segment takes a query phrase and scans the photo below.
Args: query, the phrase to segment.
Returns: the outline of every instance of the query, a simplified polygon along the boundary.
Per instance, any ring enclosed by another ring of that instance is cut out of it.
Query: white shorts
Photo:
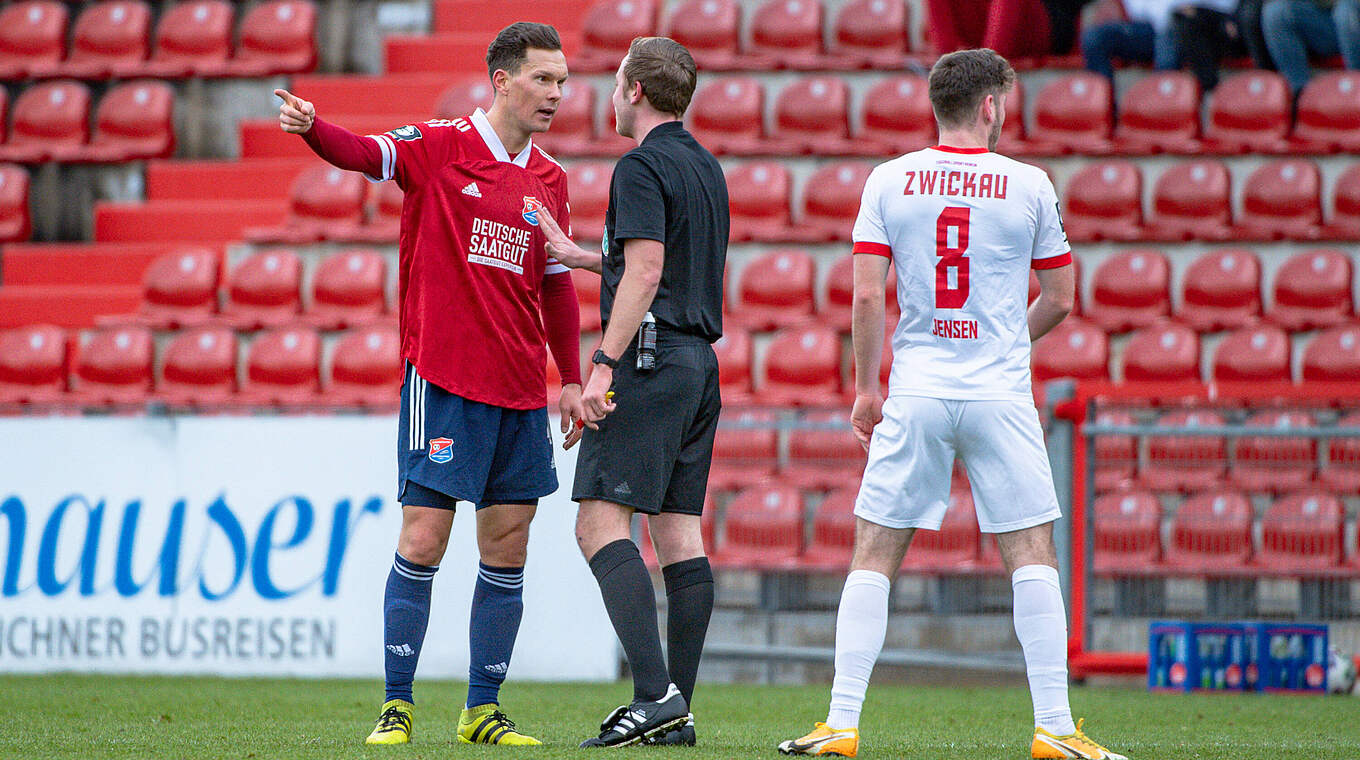
[[[962,459],[970,482],[980,530],[989,533],[1010,532],[1050,522],[1061,516],[1038,414],[1032,403],[1016,401],[961,401],[912,396],[890,396],[884,404],[883,419],[873,431],[867,465],[854,509],[857,516],[884,527],[939,530],[948,506],[954,457]]]

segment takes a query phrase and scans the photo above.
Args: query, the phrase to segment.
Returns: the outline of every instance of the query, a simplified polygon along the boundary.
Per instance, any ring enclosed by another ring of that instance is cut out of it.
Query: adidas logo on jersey
[[[504,662],[484,666],[484,670],[488,672],[500,675],[505,675],[508,671],[508,663]]]
[[[399,645],[387,645],[386,648],[394,654],[401,657],[408,657],[414,655],[414,650],[407,644],[401,644]]]
[[[461,192],[466,195],[478,198],[483,196],[475,182],[472,182],[463,188]]]

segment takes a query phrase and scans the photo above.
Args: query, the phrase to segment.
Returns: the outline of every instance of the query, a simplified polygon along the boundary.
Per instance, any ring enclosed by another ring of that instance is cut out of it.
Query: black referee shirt
[[[725,178],[717,160],[686,131],[680,121],[656,125],[639,146],[625,154],[614,168],[606,218],[600,306],[602,321],[607,324],[617,289],[625,268],[623,241],[640,237],[664,243],[664,266],[656,296],[650,309],[660,326],[715,341],[722,336],[723,279],[729,227],[729,208]]]

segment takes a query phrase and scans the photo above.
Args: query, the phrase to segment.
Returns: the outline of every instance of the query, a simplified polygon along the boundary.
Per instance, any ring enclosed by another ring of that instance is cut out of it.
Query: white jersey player
[[[870,454],[855,508],[857,519],[855,550],[837,615],[835,674],[829,717],[806,736],[780,743],[783,754],[855,756],[858,746],[858,721],[872,669],[885,638],[890,585],[917,527],[938,531],[947,508],[953,460],[962,459],[970,479],[981,531],[995,534],[1014,592],[1014,624],[1025,658],[1036,715],[1031,757],[1127,760],[1089,739],[1072,720],[1067,693],[1067,627],[1051,526],[1060,513],[1029,380],[1031,343],[1057,325],[1073,307],[1073,266],[1054,188],[1043,170],[994,154],[1015,74],[1004,58],[989,50],[968,50],[941,57],[930,73],[929,92],[940,132],[940,144],[882,164],[868,177],[853,235],[855,259],[853,338],[857,387],[851,425]],[[895,263],[901,318],[891,338],[894,358],[886,403],[878,386],[884,319],[884,291],[889,262]],[[1030,270],[1037,273],[1042,294],[1026,311]]]

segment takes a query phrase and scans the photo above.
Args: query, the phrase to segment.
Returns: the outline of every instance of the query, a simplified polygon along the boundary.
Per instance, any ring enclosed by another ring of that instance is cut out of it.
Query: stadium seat
[[[1344,171],[1336,180],[1332,187],[1332,213],[1322,231],[1322,236],[1328,239],[1351,240],[1360,239],[1360,164],[1354,164]]]
[[[1182,286],[1182,301],[1176,315],[1177,319],[1199,332],[1209,332],[1246,327],[1261,316],[1261,264],[1255,252],[1245,249],[1223,249],[1205,253],[1193,261],[1184,274]]]
[[[1078,317],[1069,317],[1033,345],[1033,380],[1037,383],[1059,378],[1105,380],[1109,379],[1108,366],[1109,356],[1107,339],[1104,331]]]
[[[1273,286],[1273,304],[1266,317],[1286,330],[1297,331],[1332,327],[1349,321],[1354,313],[1352,289],[1352,264],[1349,256],[1342,250],[1330,249],[1317,249],[1294,254],[1276,270]]]
[[[796,489],[782,485],[757,485],[742,491],[726,508],[722,541],[711,556],[714,566],[720,568],[759,570],[793,569],[803,549],[804,505],[802,496]]]
[[[237,341],[234,331],[221,327],[205,326],[178,332],[164,350],[160,380],[156,388],[156,399],[171,407],[186,407],[203,410],[223,407],[233,401],[237,386]]]
[[[28,77],[50,76],[56,73],[65,54],[67,28],[69,17],[66,3],[49,0],[30,0],[11,3],[0,9],[0,80],[18,80]]]
[[[1330,490],[1349,495],[1360,493],[1360,437],[1339,437],[1328,440],[1326,461],[1318,476],[1319,484]],[[1350,429],[1360,428],[1360,412],[1350,412],[1337,421],[1336,427]]]
[[[817,507],[812,523],[811,540],[799,562],[800,568],[809,571],[842,573],[848,570],[853,553],[857,519],[854,512],[858,488],[856,484],[837,488],[828,494]]]
[[[772,410],[760,409],[728,409],[723,412],[714,440],[713,460],[708,481],[710,488],[721,490],[739,490],[774,475],[778,462],[778,414]]]
[[[825,291],[818,317],[823,324],[838,332],[847,333],[851,330],[853,302],[854,272],[854,254],[846,254],[834,262],[829,269],[825,283]],[[890,337],[900,312],[897,296],[897,275],[894,267],[890,264],[885,282],[885,313],[889,322],[886,334]]]
[[[1214,351],[1212,373],[1214,379],[1220,382],[1253,383],[1290,381],[1290,338],[1284,331],[1272,326],[1263,325],[1239,329],[1227,335]]]
[[[612,166],[606,162],[576,161],[567,166],[568,185],[571,199],[571,236],[577,240],[599,241],[603,237],[612,177]]]
[[[1194,76],[1186,72],[1158,72],[1142,77],[1127,90],[1119,102],[1119,115],[1114,137],[1115,145],[1119,153],[1139,155],[1155,153],[1192,154],[1200,151],[1200,88]]]
[[[852,0],[841,6],[833,25],[830,56],[844,66],[894,71],[901,70],[907,61],[906,53],[910,50],[910,34],[907,4],[899,0]]]
[[[379,184],[369,192],[373,198],[372,210],[367,221],[360,225],[341,225],[327,232],[336,242],[348,242],[374,244],[394,244],[398,241],[401,215],[404,203],[404,193],[395,181],[386,181]]]
[[[600,275],[581,269],[573,269],[570,274],[578,297],[580,327],[581,333],[595,333],[601,331],[602,323],[600,308],[601,287],[602,283]]]
[[[1092,295],[1087,317],[1108,332],[1117,333],[1149,326],[1170,313],[1170,265],[1165,255],[1159,251],[1151,249],[1135,249],[1116,254],[1105,259],[1094,273]]]
[[[776,161],[747,162],[725,171],[728,188],[730,219],[730,239],[735,242],[755,241],[760,242],[772,242],[788,240],[791,223],[790,216],[791,178],[785,165]]]
[[[1183,162],[1170,167],[1159,176],[1154,186],[1153,199],[1153,214],[1147,225],[1150,238],[1162,240],[1227,240],[1232,238],[1231,184],[1226,166],[1217,160],[1202,159]]]
[[[780,147],[779,152],[825,155],[862,155],[866,149],[875,150],[874,146],[849,139],[849,88],[841,78],[830,75],[814,75],[795,80],[781,91],[775,103],[774,130],[770,140]]]
[[[981,553],[981,539],[972,494],[966,490],[956,490],[950,497],[949,504],[939,531],[918,529],[902,562],[902,571],[907,572],[949,574],[964,574],[974,569]]]
[[[1017,77],[1015,84],[1004,100],[1007,117],[1003,123],[1002,133],[998,149],[1009,155],[1022,156],[1031,155],[1036,156],[1057,155],[1062,152],[1056,145],[1030,142],[1025,127],[1025,93],[1022,81]]]
[[[220,76],[227,73],[231,50],[234,15],[232,4],[223,0],[190,0],[174,4],[161,15],[155,31],[155,46],[150,61],[145,64],[143,71],[146,75],[164,78],[181,78],[191,76]]]
[[[825,404],[828,399],[837,397],[840,393],[841,345],[838,335],[823,326],[784,329],[775,334],[765,356],[762,381],[757,388],[758,401],[773,405],[815,406]]]
[[[620,61],[627,52],[633,39],[639,37],[653,36],[656,32],[659,8],[656,0],[600,0],[588,10],[581,26],[584,32],[583,45],[579,54],[570,60],[571,69],[582,73],[609,72],[616,70]]]
[[[1105,240],[1129,241],[1144,237],[1142,206],[1142,176],[1136,164],[1125,159],[1090,163],[1071,176],[1065,188],[1063,223],[1069,239],[1074,242],[1091,242]]]
[[[223,316],[224,322],[238,329],[253,330],[281,325],[297,319],[300,309],[301,261],[293,251],[284,249],[258,251],[237,265],[231,275]]]
[[[8,136],[9,112],[9,99],[8,90],[4,87],[0,85],[0,145],[3,145]]]
[[[314,405],[322,400],[318,393],[319,387],[321,340],[313,329],[294,326],[264,332],[255,338],[248,350],[246,381],[239,397],[244,404],[289,407]]]
[[[1335,495],[1324,491],[1308,490],[1282,496],[1269,506],[1261,522],[1261,547],[1255,561],[1261,571],[1277,575],[1302,576],[1335,570],[1345,561],[1345,507]]]
[[[665,35],[685,46],[690,51],[699,70],[712,71],[730,70],[738,67],[741,24],[741,5],[735,0],[686,0],[674,6],[667,19]]]
[[[1350,324],[1324,330],[1309,341],[1304,350],[1302,365],[1302,378],[1304,382],[1360,382],[1360,325]]]
[[[85,345],[78,348],[71,399],[84,406],[119,407],[141,404],[146,400],[151,389],[154,347],[151,331],[141,327],[125,326],[96,330]]]
[[[716,154],[753,155],[770,152],[772,148],[765,139],[763,126],[764,92],[758,80],[752,77],[738,76],[726,76],[712,79],[700,86],[694,95],[689,111],[689,129],[696,139]]]
[[[1290,124],[1290,96],[1287,83],[1281,75],[1266,71],[1249,71],[1225,77],[1210,95],[1210,104],[1203,149],[1221,153],[1281,153],[1290,151],[1286,137]]]
[[[1123,380],[1137,382],[1199,382],[1201,378],[1198,335],[1192,330],[1176,322],[1166,321],[1135,331],[1124,349]]]
[[[137,75],[147,57],[150,43],[151,13],[146,3],[139,0],[102,0],[85,7],[76,21],[69,57],[61,66],[61,75],[82,79],[100,79],[116,76]]]
[[[1161,537],[1162,508],[1158,499],[1149,491],[1128,491],[1102,495],[1096,499],[1093,509],[1094,516],[1093,569],[1097,575],[1111,577],[1144,575],[1158,567],[1162,556]]]
[[[29,194],[30,182],[28,173],[21,166],[0,164],[0,243],[19,242],[26,241],[31,233],[31,220],[29,208]]]
[[[255,77],[313,71],[317,63],[316,34],[316,7],[308,0],[269,0],[246,11],[240,26],[238,47],[229,67],[232,75],[240,77]]]
[[[1243,197],[1242,213],[1237,221],[1236,237],[1257,240],[1302,240],[1315,239],[1321,236],[1321,179],[1317,165],[1311,161],[1300,159],[1281,159],[1264,164],[1251,173],[1246,181]]]
[[[856,139],[882,154],[901,154],[921,149],[936,144],[937,129],[925,79],[915,74],[904,74],[885,78],[869,89],[864,98],[862,125]],[[876,0],[890,4],[887,0]]]
[[[211,320],[218,310],[217,294],[220,280],[221,263],[218,255],[210,250],[191,247],[156,258],[143,274],[143,291],[140,309],[130,320],[153,329],[174,329],[203,324]],[[127,318],[117,317],[109,320],[128,322]]]
[[[42,83],[29,87],[16,99],[12,112],[12,125],[9,141],[0,147],[0,160],[22,163],[40,163],[53,160],[69,160],[78,157],[85,148],[89,134],[90,93],[86,85],[73,81],[56,81]]]
[[[1226,472],[1227,449],[1225,440],[1218,436],[1154,436],[1148,436],[1148,455],[1146,464],[1139,473],[1137,481],[1140,486],[1156,491],[1192,491],[1215,487],[1222,482]],[[1223,418],[1215,412],[1203,411],[1178,411],[1167,414],[1157,421],[1157,426],[1176,428],[1217,427],[1225,424]]]
[[[1345,71],[1322,72],[1311,78],[1299,95],[1297,119],[1292,134],[1292,142],[1298,152],[1360,152],[1360,73]]]
[[[832,67],[834,62],[823,54],[823,10],[820,0],[767,0],[753,12],[749,31],[750,43],[747,48],[747,66],[757,69],[792,69],[817,70]]]
[[[399,404],[402,379],[402,362],[400,352],[400,338],[396,330],[389,326],[374,325],[350,330],[341,336],[335,347],[324,401],[328,403],[377,410],[395,410]]]
[[[738,284],[738,299],[732,314],[736,321],[750,329],[759,332],[792,325],[811,318],[814,305],[814,288],[816,276],[816,265],[809,253],[796,249],[770,250],[750,262],[742,269]]]
[[[1113,100],[1109,80],[1100,75],[1084,72],[1065,75],[1051,82],[1040,91],[1036,99],[1032,123],[1028,133],[1029,142],[1047,143],[1058,147],[1062,152],[1098,155],[1110,153],[1114,147],[1111,141]],[[1023,112],[1008,108],[1008,113],[1018,117]]]
[[[813,241],[849,241],[866,181],[873,167],[865,162],[845,161],[824,164],[811,175],[803,185],[802,210],[801,218],[795,228],[787,234],[798,239]]]
[[[469,117],[478,108],[489,109],[494,92],[486,76],[478,75],[467,75],[450,85],[440,94],[435,103],[434,113],[437,118],[452,119]]]
[[[750,334],[740,327],[724,325],[724,335],[713,344],[719,366],[719,379],[721,396],[724,407],[729,408],[749,403],[752,399],[752,347]]]
[[[1234,462],[1229,472],[1229,478],[1233,485],[1250,493],[1265,492],[1280,493],[1306,487],[1312,483],[1318,462],[1317,444],[1315,439],[1254,436],[1246,436],[1238,439],[1235,450]],[[1298,412],[1266,411],[1251,415],[1245,422],[1246,426],[1276,429],[1316,429],[1316,423],[1312,416]]]
[[[359,173],[345,171],[325,163],[317,163],[300,172],[292,184],[289,216],[281,226],[246,229],[244,236],[249,242],[261,243],[304,244],[321,240],[344,237],[360,227],[366,182]]]
[[[1253,511],[1250,501],[1241,493],[1229,490],[1213,490],[1192,495],[1181,505],[1172,519],[1171,542],[1166,548],[1164,563],[1177,571],[1213,576],[1232,575],[1236,571],[1246,570],[1253,553],[1252,533]]]
[[[173,90],[166,83],[154,81],[139,81],[119,85],[109,90],[100,102],[96,112],[96,126],[93,138],[84,156],[86,160],[104,163],[118,163],[134,160],[170,157],[176,147],[173,113],[175,98]]]
[[[596,140],[594,121],[596,106],[595,89],[588,83],[567,82],[562,85],[562,98],[554,115],[550,131],[533,135],[534,144],[555,156],[589,155],[593,153]]]
[[[304,316],[307,323],[324,330],[345,329],[369,323],[381,316],[385,309],[386,260],[380,252],[369,250],[351,250],[329,256],[316,268],[312,281],[312,300]]]
[[[60,327],[36,324],[0,331],[0,407],[14,405],[47,404],[60,400],[65,394],[67,378],[67,335]]]
[[[1138,450],[1137,439],[1131,435],[1100,435],[1095,438],[1094,486],[1098,493],[1126,489],[1132,482],[1138,465]],[[1115,410],[1108,410],[1097,413],[1096,423],[1106,425],[1129,425],[1137,423],[1135,418],[1127,412]]]
[[[840,429],[819,429],[812,427],[795,428],[790,431],[787,466],[780,473],[779,480],[803,489],[826,490],[859,484],[866,462],[866,454],[850,427],[849,407],[839,409],[810,411],[802,416],[802,422],[811,426],[836,426]]]

